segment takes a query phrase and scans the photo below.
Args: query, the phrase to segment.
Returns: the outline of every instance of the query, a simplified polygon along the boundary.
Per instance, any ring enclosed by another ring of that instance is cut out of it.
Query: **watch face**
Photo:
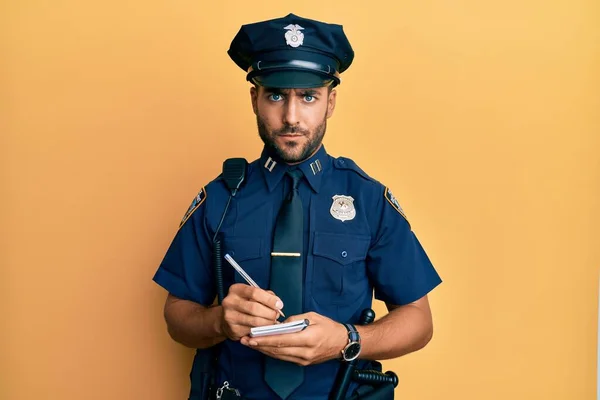
[[[347,361],[351,361],[357,358],[360,353],[361,349],[361,347],[360,343],[354,342],[355,343],[350,343],[346,348],[344,352],[344,359]]]

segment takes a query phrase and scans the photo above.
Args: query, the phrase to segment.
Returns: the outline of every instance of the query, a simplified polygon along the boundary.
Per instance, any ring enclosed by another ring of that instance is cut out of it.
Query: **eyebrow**
[[[305,89],[298,93],[302,96],[314,96],[318,94],[318,91],[314,89]]]
[[[284,94],[287,92],[289,92],[289,89],[285,89],[275,88],[264,87],[264,91],[265,93],[274,94]]]

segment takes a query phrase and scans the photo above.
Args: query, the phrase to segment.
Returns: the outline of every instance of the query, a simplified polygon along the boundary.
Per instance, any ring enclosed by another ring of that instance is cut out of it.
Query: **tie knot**
[[[300,182],[303,176],[302,170],[298,169],[292,169],[294,170],[289,170],[285,173],[292,179],[292,190],[297,190]]]

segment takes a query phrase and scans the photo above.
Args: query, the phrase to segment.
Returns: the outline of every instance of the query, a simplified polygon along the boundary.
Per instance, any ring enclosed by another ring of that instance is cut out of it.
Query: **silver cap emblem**
[[[283,28],[287,30],[285,34],[286,44],[290,46],[295,48],[301,46],[303,43],[304,34],[300,31],[304,29],[304,28],[297,24],[291,24]]]
[[[330,212],[333,217],[343,222],[345,221],[354,219],[356,215],[356,211],[353,203],[354,199],[350,196],[340,195],[335,195],[332,197],[333,201]]]

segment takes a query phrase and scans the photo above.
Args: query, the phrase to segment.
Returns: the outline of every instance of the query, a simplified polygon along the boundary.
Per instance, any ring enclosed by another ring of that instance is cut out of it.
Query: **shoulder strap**
[[[351,159],[344,157],[339,157],[334,160],[333,164],[336,169],[350,170],[355,172],[359,175],[366,179],[372,181],[376,181],[372,178],[363,170]]]

